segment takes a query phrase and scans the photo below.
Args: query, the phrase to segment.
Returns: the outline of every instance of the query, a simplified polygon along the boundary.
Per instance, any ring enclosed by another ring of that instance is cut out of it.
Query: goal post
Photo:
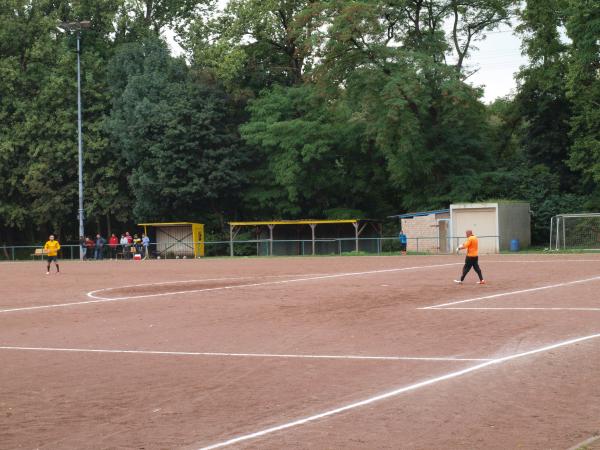
[[[551,217],[550,230],[549,248],[551,251],[568,250],[595,251],[600,251],[600,213],[583,213],[579,214],[562,214]]]

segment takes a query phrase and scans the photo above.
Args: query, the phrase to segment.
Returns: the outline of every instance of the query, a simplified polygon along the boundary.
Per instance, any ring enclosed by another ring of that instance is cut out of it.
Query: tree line
[[[600,210],[600,5],[594,0],[230,0],[224,9],[214,0],[4,0],[0,5],[0,242],[33,243],[52,231],[67,241],[77,241],[77,133],[75,36],[57,31],[58,22],[89,20],[92,27],[81,34],[84,170],[86,230],[105,233],[149,221],[193,221],[207,224],[208,238],[221,236],[229,220],[293,218],[382,218],[396,213],[449,207],[449,203],[505,199],[526,200],[532,204],[534,242],[546,242],[550,216],[559,213]],[[529,62],[518,72],[516,94],[484,105],[481,90],[468,84],[472,48],[490,32],[505,24],[515,24]],[[164,37],[172,34],[184,53],[174,57]]]

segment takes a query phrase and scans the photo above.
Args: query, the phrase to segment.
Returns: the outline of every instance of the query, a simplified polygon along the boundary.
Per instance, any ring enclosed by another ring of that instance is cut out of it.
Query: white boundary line
[[[477,301],[481,300],[485,300],[507,296],[520,294],[556,288],[600,280],[600,276],[590,278],[544,286],[522,290],[510,291],[491,295],[478,297],[452,302],[434,305],[426,307],[416,308],[420,310],[437,309],[446,309],[443,307],[449,306]]]
[[[292,354],[247,353],[202,352],[164,351],[103,349],[65,348],[39,347],[0,346],[0,350],[42,351],[51,352],[71,352],[94,353],[128,354],[151,355],[184,356],[234,357],[278,358],[293,359],[320,359],[353,360],[377,360],[400,361],[440,361],[444,362],[485,361],[490,361],[490,358],[465,358],[443,357],[419,357],[397,356],[371,356],[349,355],[314,355]]]
[[[96,296],[94,294],[103,290],[90,291],[86,295],[95,300],[55,304],[4,309],[0,309],[0,313],[5,313],[46,309],[74,306],[98,303],[120,301],[135,299],[194,293],[233,289],[274,285],[278,285],[298,282],[318,280],[365,275],[423,269],[454,266],[464,264],[463,263],[451,263],[390,269],[377,270],[361,272],[342,273],[285,280],[224,286],[217,287],[182,291],[176,291],[165,293],[111,298]]]
[[[515,359],[524,357],[589,340],[600,337],[600,333],[586,336],[564,341],[529,351],[515,354],[500,358],[491,360],[459,371],[449,373],[441,376],[426,380],[371,397],[364,400],[333,409],[314,415],[268,428],[263,430],[233,438],[201,448],[200,450],[209,450],[220,448],[261,437],[275,432],[309,423],[347,411],[361,407],[411,391],[474,372],[493,365],[498,365]]]
[[[541,259],[519,260],[494,260],[482,259],[486,264],[489,263],[546,263],[569,262],[593,262],[600,263],[600,259],[559,259],[555,260],[547,259]]]
[[[596,434],[596,435],[593,436],[574,446],[569,448],[568,450],[578,450],[587,449],[589,444],[592,444],[599,440],[600,440],[600,436]]]
[[[590,308],[582,307],[579,308],[575,307],[446,307],[444,308],[438,308],[445,310],[508,310],[532,310],[555,311],[600,311],[600,308],[588,307]]]

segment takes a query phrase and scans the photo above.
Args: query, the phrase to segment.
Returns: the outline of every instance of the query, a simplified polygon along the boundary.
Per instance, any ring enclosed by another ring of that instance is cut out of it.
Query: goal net
[[[550,250],[571,250],[594,251],[600,251],[600,213],[590,213],[588,214],[563,214],[552,217],[550,227]]]

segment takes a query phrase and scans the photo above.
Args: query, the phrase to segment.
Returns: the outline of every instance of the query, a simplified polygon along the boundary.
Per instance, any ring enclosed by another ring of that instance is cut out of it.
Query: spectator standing
[[[89,236],[85,238],[86,254],[86,259],[92,259],[94,256],[94,251],[95,243]]]
[[[403,233],[402,229],[399,234],[400,250],[402,255],[406,255],[407,247],[407,236]]]
[[[128,231],[127,233],[126,231],[125,236],[127,240],[127,247],[125,252],[127,256],[127,259],[131,259],[132,257],[132,253],[131,249],[133,244],[133,238]]]
[[[150,239],[146,234],[142,234],[143,255],[143,258],[149,258],[149,251]]]
[[[103,258],[104,246],[106,244],[106,240],[98,233],[96,236],[95,247],[95,259],[98,260],[102,260]]]
[[[120,242],[122,253],[123,251],[123,257],[124,259],[127,258],[127,254],[126,251],[128,244],[128,242],[126,236],[123,234],[121,234]]]
[[[119,243],[119,241],[117,237],[114,233],[112,233],[108,243],[110,252],[110,258],[112,259],[116,259],[117,252],[117,248]]]
[[[136,253],[141,254],[142,250],[142,242],[141,238],[139,238],[137,234],[134,234],[134,236],[133,240]]]

